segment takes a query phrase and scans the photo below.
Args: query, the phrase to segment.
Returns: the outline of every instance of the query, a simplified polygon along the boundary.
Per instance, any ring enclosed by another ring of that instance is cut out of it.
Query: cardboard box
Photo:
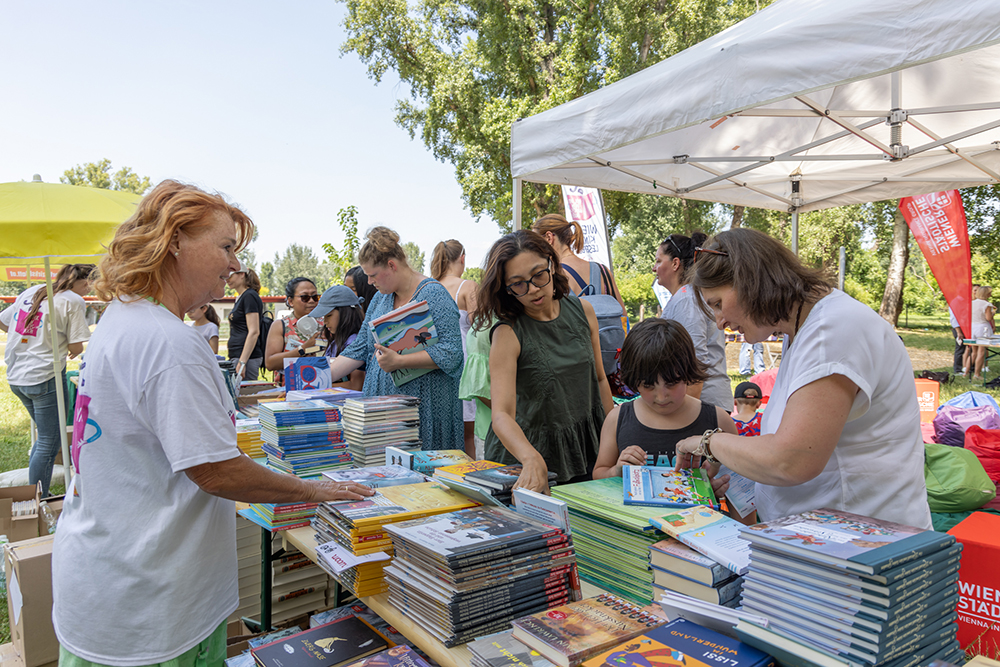
[[[4,563],[8,592],[8,606],[11,635],[15,650],[25,667],[40,667],[59,659],[59,646],[51,620],[53,603],[51,577],[51,559],[54,536],[44,536],[7,545],[5,549]]]
[[[262,399],[276,399],[283,398],[285,392],[284,387],[278,387],[276,383],[259,381],[251,383],[241,384],[238,391],[237,401],[238,407],[244,407],[257,404]]]
[[[36,486],[25,486],[0,488],[0,534],[5,534],[11,543],[38,537],[40,535],[39,526],[40,521],[37,509],[34,514],[16,517],[12,516],[12,504],[18,501],[35,500],[36,508],[40,497],[41,488],[40,483]]]
[[[949,531],[963,547],[959,572],[958,639],[964,650],[977,654],[993,655],[993,647],[1000,644],[1000,568],[995,567],[1000,557],[1000,515],[983,512],[975,512]]]

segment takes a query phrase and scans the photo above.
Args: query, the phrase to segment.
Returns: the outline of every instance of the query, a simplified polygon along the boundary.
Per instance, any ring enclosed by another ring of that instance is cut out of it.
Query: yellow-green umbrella
[[[96,263],[97,257],[105,253],[105,246],[112,240],[116,228],[133,213],[141,197],[131,193],[70,185],[45,183],[36,175],[33,181],[0,184],[0,266],[44,266],[47,292],[50,304],[53,296],[50,266],[74,263]],[[60,430],[64,469],[72,473],[66,431],[64,427]],[[57,407],[61,425],[66,423],[66,407],[61,384],[57,382]],[[57,350],[54,320],[50,317],[48,326],[53,348]],[[59,378],[60,368],[59,360],[53,358],[54,375]],[[5,271],[0,271],[0,279],[7,279]]]
[[[0,266],[39,264],[47,256],[51,266],[78,262],[94,262],[95,256],[105,253],[104,246],[111,240],[118,225],[132,215],[141,197],[132,193],[69,185],[45,183],[37,181],[0,184]]]

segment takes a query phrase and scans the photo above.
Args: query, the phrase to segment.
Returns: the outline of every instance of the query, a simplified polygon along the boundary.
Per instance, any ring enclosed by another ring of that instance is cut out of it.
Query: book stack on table
[[[389,587],[389,601],[432,635],[449,647],[507,627],[513,619],[581,598],[572,538],[562,530],[501,507],[479,507],[388,525],[385,530],[391,535],[395,555],[392,564],[384,569]]]
[[[347,399],[344,403],[344,432],[355,466],[361,467],[385,464],[385,450],[387,446],[421,447],[419,428],[419,398],[405,395],[390,395],[374,397]]]
[[[378,489],[376,495],[362,501],[321,504],[312,523],[318,542],[322,545],[332,541],[349,556],[367,556],[380,552],[392,555],[392,542],[385,528],[387,524],[474,507],[477,503],[435,482],[392,486]],[[318,562],[333,576],[356,596],[361,597],[382,593],[388,590],[382,571],[390,561],[384,560],[360,563],[338,572],[332,570],[321,557]]]
[[[288,391],[285,397],[286,401],[320,400],[328,403],[336,407],[342,407],[343,403],[348,399],[361,398],[364,394],[360,391],[352,390],[341,387],[333,387],[322,389],[305,389]]]
[[[261,436],[264,441],[263,449],[268,457],[268,466],[278,471],[306,478],[317,478],[324,470],[350,467],[351,461],[342,430],[340,409],[318,400],[265,403],[260,406],[259,418],[261,425]]]
[[[703,601],[729,607],[735,607],[739,602],[743,579],[723,565],[699,553],[675,539],[669,538],[650,545],[650,561],[652,565],[654,592],[658,598],[664,590],[674,591]]]
[[[459,492],[478,491],[491,497],[494,504],[510,506],[512,502],[512,489],[522,472],[522,464],[508,465],[482,460],[435,468],[433,476]],[[556,475],[549,471],[549,485],[555,485]]]
[[[267,457],[262,448],[263,442],[261,435],[261,426],[258,418],[236,419],[237,445],[241,452],[252,458],[257,459]]]
[[[387,446],[385,450],[386,464],[397,465],[428,475],[433,475],[434,470],[439,467],[454,465],[474,461],[462,450],[424,450],[408,446]]]
[[[247,509],[237,510],[239,515],[255,523],[259,526],[273,532],[308,526],[318,507],[318,503],[297,503],[275,504],[254,503]]]
[[[925,665],[937,658],[956,663],[962,656],[957,640],[958,569],[962,547],[949,535],[828,509],[821,509],[751,526],[745,530],[745,537],[752,542],[750,567],[744,585],[743,608],[769,619],[768,629],[741,620],[736,627],[741,639],[781,659],[784,652],[799,656],[808,655],[825,665],[877,665],[887,667]]]
[[[552,496],[567,503],[581,577],[601,588],[645,606],[653,600],[653,576],[649,562],[649,549],[652,544],[662,539],[649,520],[663,514],[663,508],[624,505],[622,479],[616,477],[554,487],[551,492]]]

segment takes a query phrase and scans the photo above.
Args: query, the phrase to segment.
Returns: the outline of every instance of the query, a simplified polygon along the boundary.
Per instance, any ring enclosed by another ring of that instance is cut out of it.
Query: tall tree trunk
[[[908,261],[909,249],[908,245],[909,235],[909,230],[905,220],[897,208],[894,215],[894,224],[892,248],[886,286],[879,312],[880,316],[895,327],[903,307],[903,294],[905,271]]]
[[[731,224],[731,229],[741,228],[745,207],[741,206],[734,206],[732,219]]]

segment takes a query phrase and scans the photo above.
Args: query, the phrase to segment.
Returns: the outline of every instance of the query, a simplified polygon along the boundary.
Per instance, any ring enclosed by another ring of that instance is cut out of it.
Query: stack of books
[[[274,504],[256,503],[250,505],[248,509],[238,510],[238,514],[261,527],[273,532],[308,526],[318,507],[318,503],[296,503]]]
[[[433,475],[460,492],[469,491],[468,485],[472,485],[482,492],[491,496],[496,504],[512,505],[512,489],[520,476],[523,468],[522,464],[506,465],[490,461],[481,460],[435,468]],[[556,477],[555,473],[549,472],[549,483],[554,486]]]
[[[339,482],[354,482],[374,488],[379,488],[424,482],[428,481],[424,474],[396,465],[385,465],[324,472],[324,477],[330,481]]]
[[[364,395],[362,392],[339,387],[332,387],[323,389],[311,389],[293,390],[286,393],[285,400],[289,401],[320,400],[341,408],[343,404],[347,399],[360,398]]]
[[[435,482],[421,483],[380,488],[375,495],[362,501],[321,504],[312,523],[318,544],[333,542],[350,557],[368,556],[381,552],[392,555],[392,542],[384,526],[389,524],[469,508],[479,504]],[[388,590],[382,571],[389,561],[381,560],[361,563],[339,572],[327,571],[357,597],[379,594]]]
[[[752,544],[750,565],[743,591],[743,608],[769,619],[767,629],[743,620],[736,627],[741,639],[783,660],[784,655],[808,656],[827,665],[877,665],[887,667],[924,665],[936,659],[955,662],[962,655],[957,640],[958,570],[962,547],[949,535],[829,509],[821,509],[747,527],[744,535]]]
[[[650,562],[652,566],[654,591],[656,598],[660,597],[664,591],[671,591],[699,599],[703,601],[729,607],[735,607],[739,602],[743,579],[721,564],[705,556],[676,540],[668,538],[650,545]]]
[[[325,664],[339,666],[346,665],[385,650],[389,645],[388,640],[363,620],[353,616],[349,616],[252,649],[251,654],[255,663],[260,667],[302,667],[306,665]]]
[[[241,452],[254,459],[264,458],[266,455],[262,448],[263,442],[261,435],[261,426],[258,418],[236,419],[237,445]]]
[[[385,568],[390,602],[429,633],[449,647],[507,628],[513,619],[581,599],[572,538],[562,530],[500,507],[480,507],[387,525],[385,529],[391,537],[395,555],[391,565]]]
[[[663,514],[663,508],[627,506],[623,502],[622,479],[616,477],[554,487],[551,492],[552,496],[567,503],[581,577],[601,588],[641,605],[648,605],[653,599],[653,576],[649,562],[649,551],[652,544],[661,540],[649,520]]]
[[[362,467],[385,464],[385,450],[387,446],[421,447],[419,428],[419,399],[405,394],[362,398],[350,398],[345,400],[343,410],[344,419],[343,426],[345,436],[355,467]]]
[[[474,459],[461,450],[422,450],[418,448],[403,446],[389,446],[385,448],[386,464],[397,465],[431,476],[436,468],[470,462]]]
[[[352,461],[345,442],[342,429],[340,409],[320,400],[290,401],[261,404],[259,414],[264,451],[267,455],[268,466],[277,471],[305,478],[316,478],[325,470],[350,467]]]

